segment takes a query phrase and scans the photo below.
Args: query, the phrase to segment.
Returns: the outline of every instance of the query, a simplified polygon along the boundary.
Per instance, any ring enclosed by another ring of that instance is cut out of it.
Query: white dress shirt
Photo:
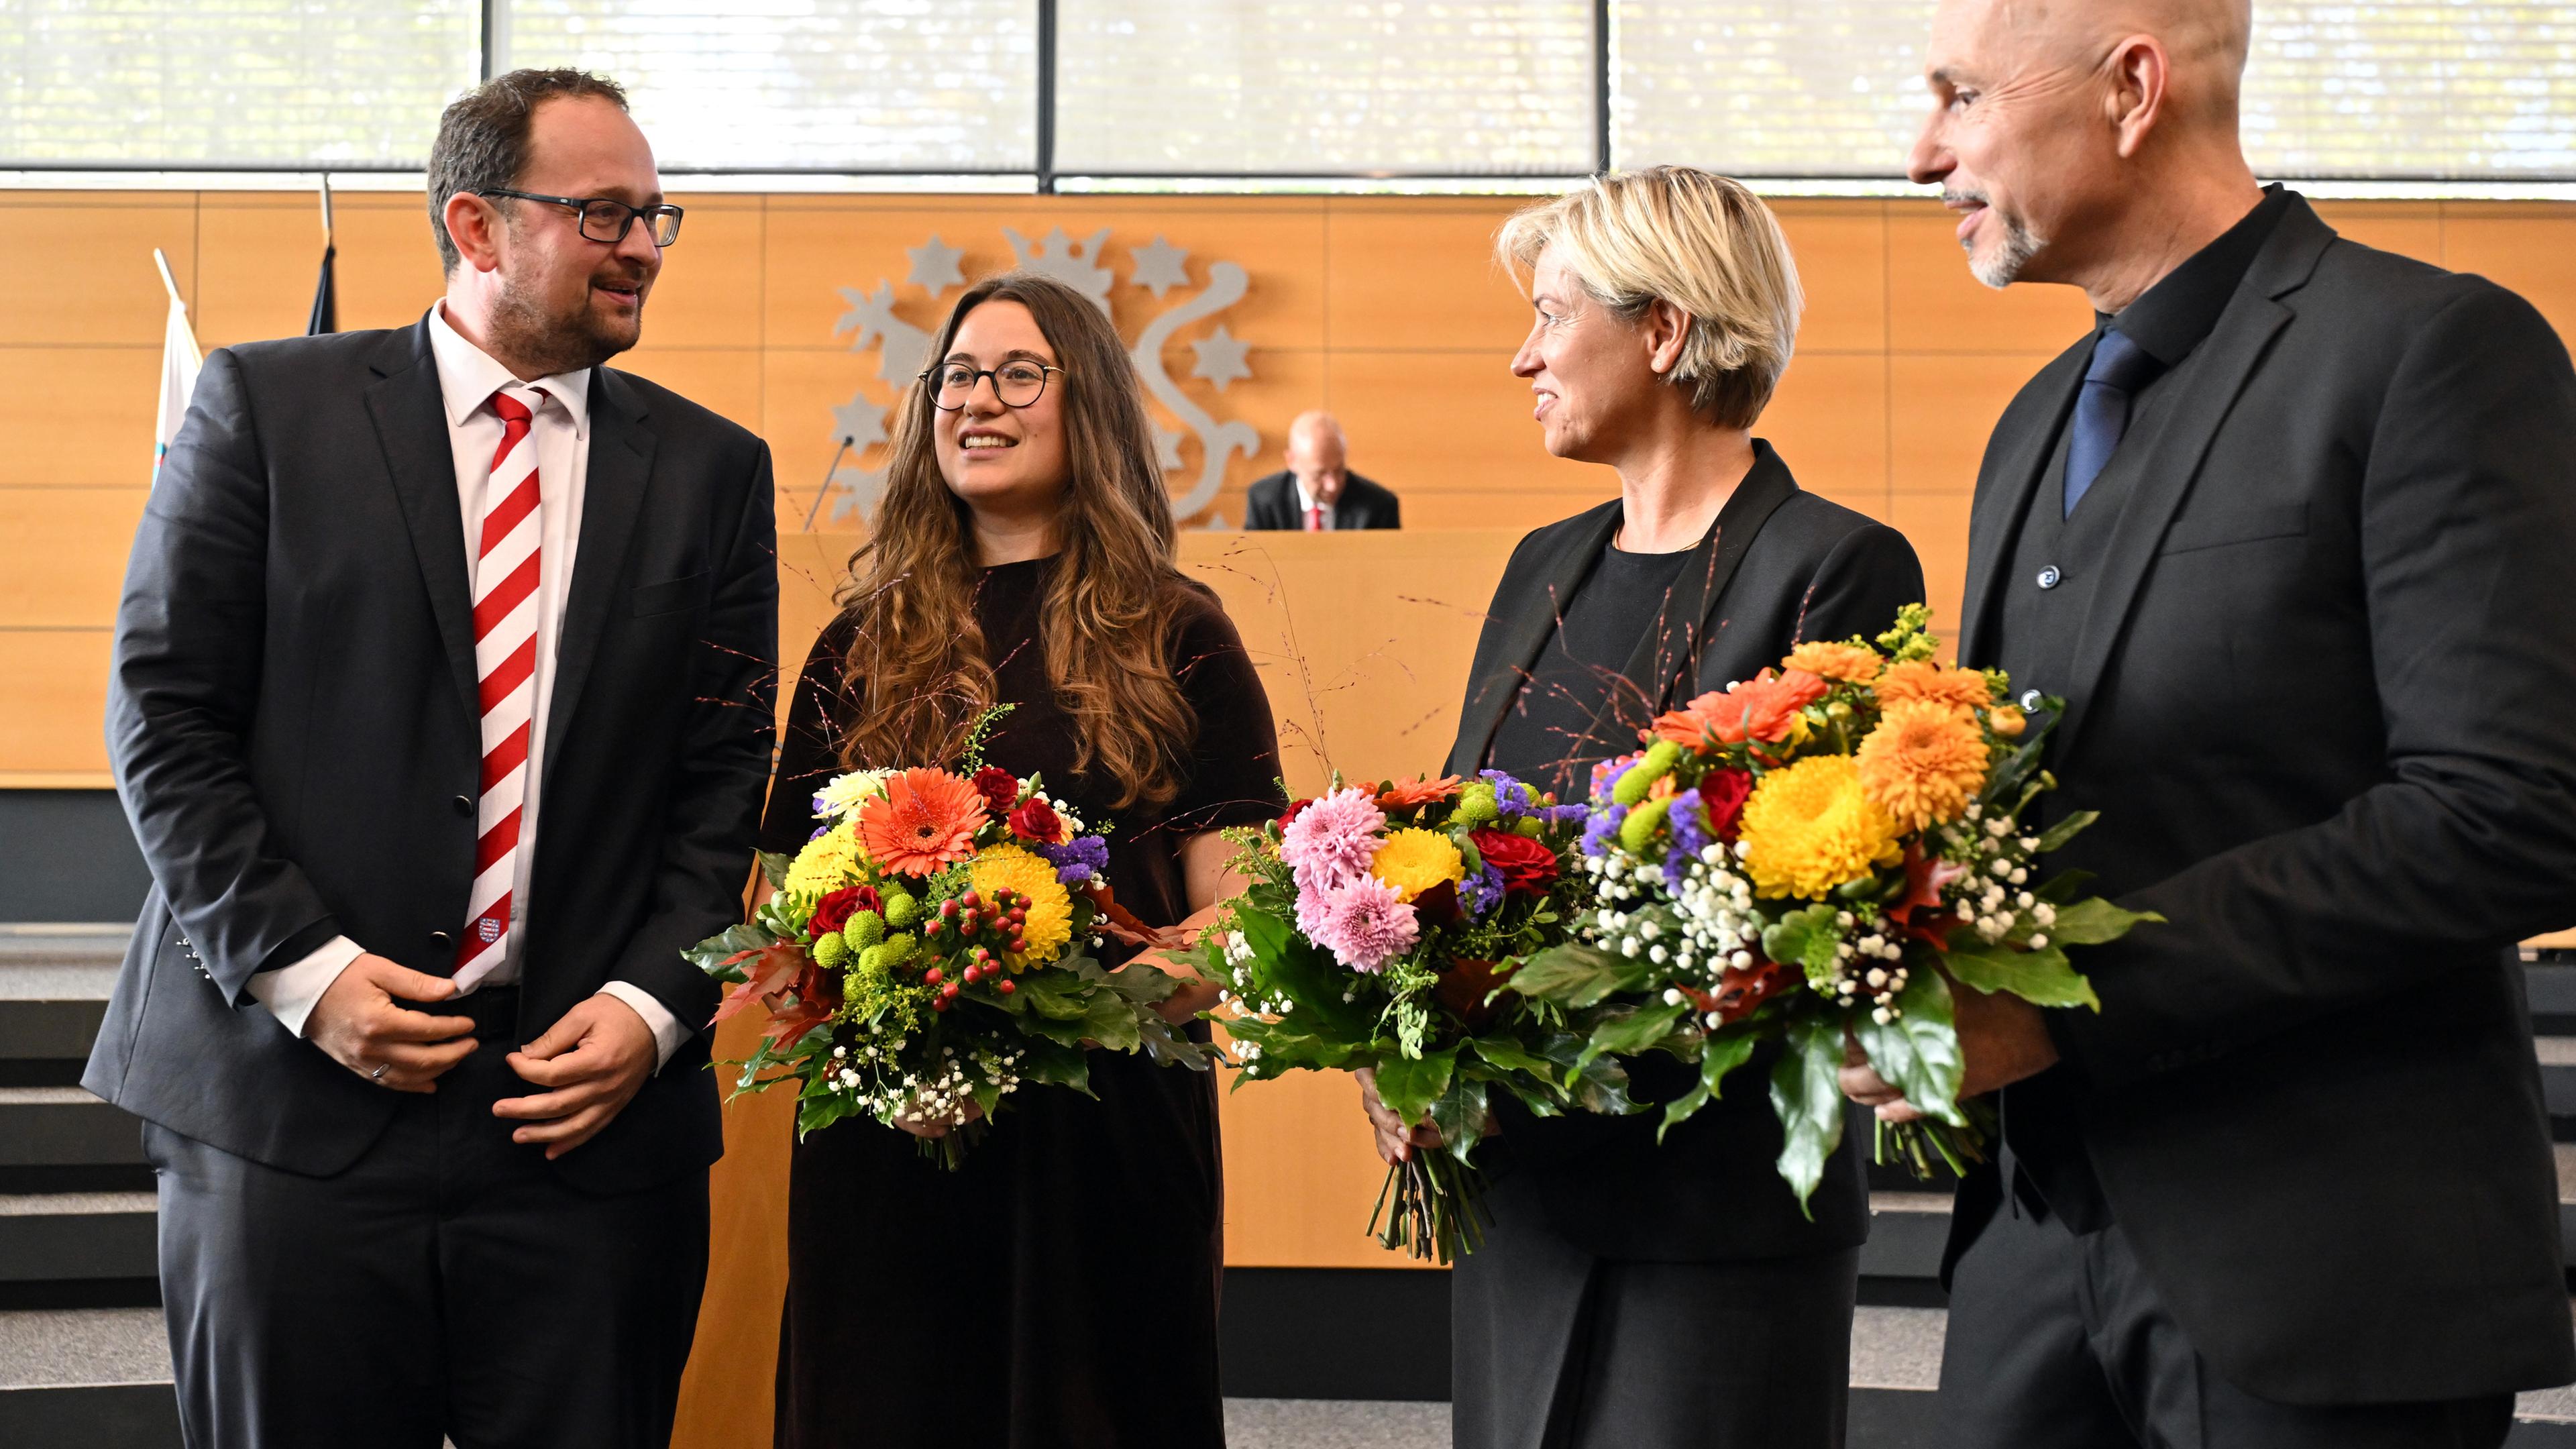
[[[539,610],[531,724],[520,835],[514,862],[509,943],[504,963],[471,989],[519,981],[542,796],[540,775],[561,620],[575,564],[590,441],[587,411],[588,369],[527,383],[548,396],[531,421],[540,489]],[[488,477],[505,423],[486,403],[497,390],[520,382],[510,371],[457,332],[445,318],[443,303],[434,305],[427,320],[448,428],[468,562],[478,555]],[[364,951],[344,935],[288,967],[252,975],[247,989],[300,1037],[317,1002],[340,973]],[[665,1063],[687,1035],[680,1023],[651,994],[626,981],[611,981],[600,989],[635,1009],[655,1035],[660,1061]]]
[[[1322,504],[1309,493],[1302,477],[1291,472],[1291,476],[1299,500],[1298,529],[1306,530],[1309,518],[1317,508],[1321,508],[1320,529],[1325,532],[1335,530],[1334,505]]]

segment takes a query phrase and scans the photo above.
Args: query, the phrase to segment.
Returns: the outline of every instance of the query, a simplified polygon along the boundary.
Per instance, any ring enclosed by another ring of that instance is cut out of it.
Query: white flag
[[[162,275],[170,290],[155,436],[154,477],[182,424],[202,366],[202,358],[187,317],[185,305],[172,284],[166,263],[162,263]],[[156,262],[162,260],[156,250]]]

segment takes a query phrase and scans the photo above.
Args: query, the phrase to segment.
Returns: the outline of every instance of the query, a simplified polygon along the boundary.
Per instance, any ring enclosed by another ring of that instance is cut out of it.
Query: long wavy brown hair
[[[1069,471],[1054,532],[1060,550],[1041,609],[1042,644],[1050,687],[1076,732],[1076,767],[1112,807],[1160,804],[1175,796],[1196,718],[1172,673],[1166,645],[1188,587],[1176,565],[1176,529],[1138,377],[1110,321],[1090,299],[1054,279],[1017,270],[984,280],[961,296],[927,357],[946,358],[964,317],[986,301],[1015,301],[1026,307],[1057,356]],[[842,619],[855,626],[844,668],[861,706],[843,747],[843,765],[854,768],[953,762],[963,754],[976,716],[995,701],[996,677],[973,606],[981,576],[967,505],[949,489],[937,465],[932,387],[917,381],[901,402],[871,539],[852,556]]]

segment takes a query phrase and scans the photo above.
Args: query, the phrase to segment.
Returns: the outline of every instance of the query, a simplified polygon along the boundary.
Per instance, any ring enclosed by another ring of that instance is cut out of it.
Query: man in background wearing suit
[[[705,1030],[718,990],[679,950],[736,919],[771,752],[776,593],[770,459],[758,438],[658,386],[600,365],[638,341],[641,312],[679,223],[616,85],[578,72],[518,71],[469,92],[445,112],[428,170],[432,228],[447,269],[446,297],[412,327],[244,345],[212,354],[136,535],[117,628],[107,730],[122,797],[155,879],[84,1084],[140,1117],[160,1183],[160,1263],[185,1437],[196,1447],[647,1446],[667,1443],[707,1262],[707,1167],[722,1150]]]
[[[2517,1391],[2576,1379],[2543,1098],[2511,942],[2576,917],[2576,632],[2565,579],[2576,550],[2576,374],[2549,324],[2512,292],[2340,239],[2295,193],[2258,186],[2238,147],[2238,89],[2251,29],[2245,0],[2133,0],[2062,6],[1947,0],[1928,54],[1936,106],[1909,164],[1915,181],[1942,184],[1979,280],[2081,286],[2098,325],[2026,385],[1998,422],[1975,491],[1961,657],[2066,702],[2048,750],[2061,785],[2043,819],[2102,812],[2054,863],[2097,873],[2100,893],[2167,920],[2079,954],[2102,1008],[2040,1012],[2009,996],[1957,995],[1968,1092],[2002,1089],[2001,1151],[1959,1189],[1940,1417],[1957,1449],[2186,1444],[2206,1449],[2405,1449],[2502,1444]],[[1913,1111],[1859,1064],[1845,1087],[1887,1115]]]
[[[1338,423],[1327,413],[1309,410],[1292,421],[1285,456],[1288,468],[1256,481],[1249,490],[1246,529],[1331,531],[1400,528],[1400,504],[1395,494],[1377,483],[1347,470],[1347,440]]]

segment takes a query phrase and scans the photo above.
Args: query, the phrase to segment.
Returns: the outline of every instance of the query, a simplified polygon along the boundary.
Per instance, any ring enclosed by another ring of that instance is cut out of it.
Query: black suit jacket
[[[2562,344],[2531,306],[2499,287],[2341,240],[2300,201],[2283,217],[2150,431],[2122,441],[2129,482],[2079,646],[2051,756],[2067,805],[2103,814],[2055,863],[2098,872],[2097,891],[2170,920],[2081,955],[2103,1010],[2049,1013],[2080,1135],[2114,1215],[2195,1347],[2242,1389],[2297,1404],[2439,1399],[2558,1384],[2575,1377],[2547,1121],[2512,941],[2576,919],[2576,433],[2576,379]],[[1975,493],[1962,658],[1995,660],[2006,562],[2088,362],[2080,343],[2028,383],[1997,424]],[[1963,1186],[1952,1256],[1988,1221],[2002,1190],[1990,1167]]]
[[[1660,1111],[1620,1119],[1583,1115],[1539,1121],[1507,1105],[1497,1167],[1533,1176],[1555,1229],[1598,1256],[1631,1261],[1728,1261],[1848,1248],[1868,1235],[1867,1198],[1859,1140],[1848,1133],[1811,1200],[1811,1221],[1773,1167],[1784,1140],[1765,1087],[1774,1053],[1765,1051],[1730,1078],[1724,1095],[1656,1144]],[[1923,578],[1912,548],[1898,532],[1801,489],[1768,443],[1756,440],[1756,464],[1720,512],[1712,535],[1681,568],[1668,616],[1692,626],[1686,650],[1667,658],[1653,620],[1639,619],[1639,649],[1621,674],[1661,710],[1773,667],[1797,642],[1883,632],[1903,605],[1923,599]],[[1618,528],[1623,504],[1615,500],[1526,536],[1508,563],[1478,643],[1449,773],[1468,774],[1482,768],[1527,771],[1544,762],[1489,760],[1486,753],[1528,674],[1556,634],[1557,618]],[[1638,1091],[1657,1102],[1681,1095],[1696,1074],[1664,1057],[1629,1062]]]
[[[253,973],[287,965],[339,934],[414,970],[449,974],[471,884],[480,751],[467,564],[446,424],[426,325],[255,344],[213,352],[135,536],[116,633],[106,732],[121,795],[154,880],[83,1081],[89,1089],[146,1119],[243,1157],[313,1175],[351,1164],[386,1125],[398,1100],[290,1034],[245,988]],[[613,978],[640,985],[690,1028],[707,1023],[719,991],[679,950],[737,919],[772,748],[776,591],[771,463],[758,438],[652,383],[603,367],[591,376],[589,460],[578,552],[558,641],[520,985],[523,1042]],[[594,1190],[628,1189],[701,1168],[721,1153],[717,1104],[701,1030],[600,1135],[558,1161],[568,1179]]]
[[[1400,501],[1392,491],[1356,473],[1347,475],[1345,486],[1333,509],[1334,529],[1341,530],[1400,528]],[[1304,520],[1293,473],[1281,471],[1255,481],[1248,493],[1245,528],[1249,530],[1303,530]]]

